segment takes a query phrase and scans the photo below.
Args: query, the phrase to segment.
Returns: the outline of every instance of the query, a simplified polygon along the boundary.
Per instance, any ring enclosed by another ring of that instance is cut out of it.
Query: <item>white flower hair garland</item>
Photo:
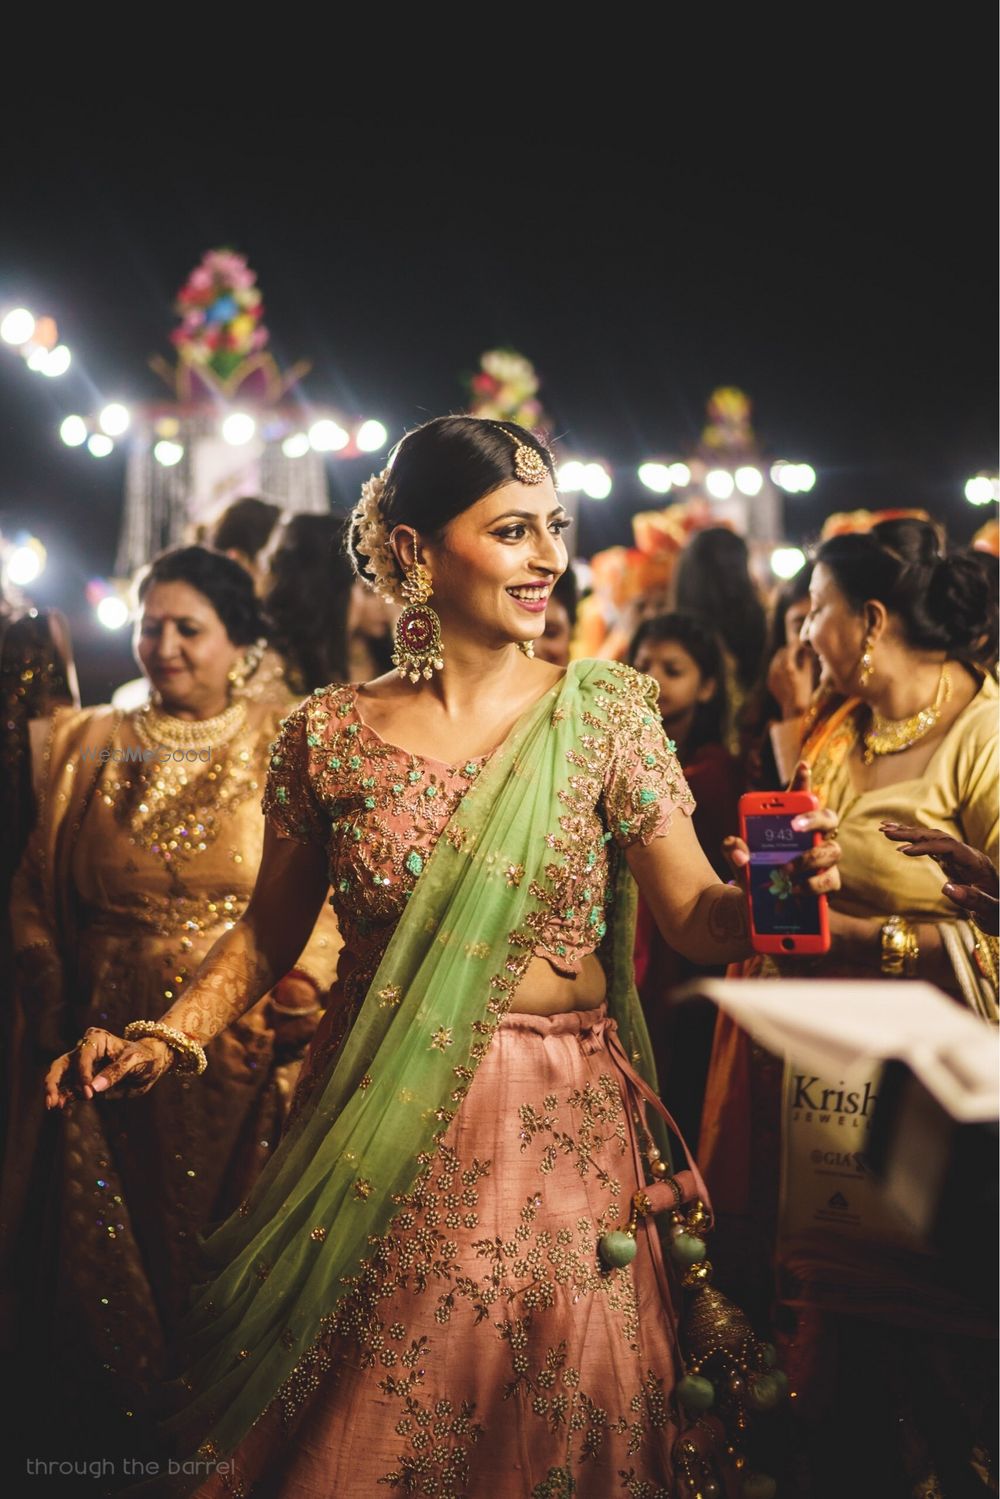
[[[397,592],[400,582],[400,570],[391,547],[381,506],[390,469],[386,468],[362,485],[360,499],[350,516],[358,534],[357,549],[367,560],[367,571],[372,577],[365,579],[376,592],[389,602],[397,602]]]

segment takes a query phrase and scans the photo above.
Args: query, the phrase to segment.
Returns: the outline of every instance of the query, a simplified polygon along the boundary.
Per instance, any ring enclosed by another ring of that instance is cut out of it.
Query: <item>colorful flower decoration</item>
[[[469,380],[470,396],[470,414],[495,420],[515,422],[537,433],[544,433],[548,427],[548,419],[537,397],[540,382],[530,360],[510,349],[496,349],[483,353],[480,362],[480,371]]]
[[[632,517],[635,547],[610,547],[591,558],[593,591],[581,601],[571,653],[575,657],[623,659],[638,619],[634,607],[644,601],[661,600],[663,610],[680,553],[697,530],[719,524],[706,501],[696,498],[655,511],[643,512]]]
[[[1000,555],[1000,523],[994,518],[985,523],[975,534],[972,543],[973,549],[989,553],[996,557]]]
[[[737,453],[751,452],[757,448],[751,421],[752,405],[745,393],[734,387],[720,387],[713,392],[707,404],[708,422],[702,433],[702,447],[710,452],[725,451]]]
[[[909,519],[931,523],[931,517],[928,512],[922,509],[889,508],[875,511],[861,509],[851,512],[838,512],[830,514],[825,520],[820,535],[820,540],[825,541],[835,536],[848,534],[869,532],[876,524],[890,520]]]
[[[211,373],[225,382],[242,361],[265,347],[269,337],[268,331],[261,321],[264,309],[256,275],[249,267],[245,257],[230,249],[221,248],[207,252],[179,292],[175,308],[182,321],[170,336],[182,361]]]

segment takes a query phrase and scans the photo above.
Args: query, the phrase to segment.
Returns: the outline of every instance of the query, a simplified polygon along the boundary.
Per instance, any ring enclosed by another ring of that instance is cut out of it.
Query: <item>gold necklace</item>
[[[910,717],[898,720],[886,719],[873,708],[871,723],[864,735],[863,762],[870,766],[876,756],[898,753],[908,748],[925,736],[938,723],[943,707],[951,697],[951,681],[946,665],[942,669],[934,701]]]
[[[159,747],[180,750],[220,747],[228,742],[244,725],[246,718],[246,704],[238,700],[213,718],[198,720],[182,720],[148,704],[136,713],[133,720],[137,736],[145,747]]]

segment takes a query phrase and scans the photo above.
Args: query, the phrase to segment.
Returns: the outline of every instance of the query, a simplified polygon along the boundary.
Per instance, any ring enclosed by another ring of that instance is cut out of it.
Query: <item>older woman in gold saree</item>
[[[49,1427],[98,1451],[105,1431],[127,1423],[163,1370],[164,1347],[189,1290],[197,1232],[239,1202],[276,1146],[301,1057],[333,978],[340,942],[328,908],[293,973],[279,979],[265,999],[213,1041],[211,1081],[202,1088],[180,1078],[128,1111],[100,1109],[81,1097],[67,1116],[37,1125],[38,1068],[88,1027],[155,1015],[180,994],[205,953],[246,908],[264,843],[259,798],[280,710],[238,696],[244,658],[262,629],[249,578],[229,559],[192,546],[158,558],[142,583],[136,654],[154,689],[154,702],[130,714],[102,708],[57,714],[46,750],[39,819],[15,883],[13,915],[20,995],[30,1052],[21,1059],[21,1091],[6,1165],[3,1206],[3,1269],[7,1310],[20,1312],[20,1336],[46,1368],[57,1339],[60,1359],[47,1367]]]
[[[872,1493],[962,1493],[981,1431],[989,1382],[976,1374],[992,1363],[992,1318],[984,1306],[984,1288],[953,1274],[891,1222],[861,1161],[879,1072],[863,1066],[855,1077],[808,1078],[753,1045],[733,1023],[719,1017],[701,1138],[701,1159],[728,1245],[729,1289],[762,1307],[770,1292],[773,1253],[778,1300],[796,1311],[789,1346],[799,1414],[813,1443],[815,1493],[865,1477]],[[811,609],[804,629],[841,701],[833,700],[801,749],[818,796],[839,814],[842,890],[831,901],[831,953],[815,960],[753,960],[750,976],[928,979],[980,1014],[985,1024],[997,1019],[995,943],[948,900],[934,861],[903,857],[881,829],[888,822],[941,831],[982,851],[995,866],[998,848],[996,680],[976,664],[994,605],[980,569],[963,554],[941,555],[932,526],[909,522],[906,531],[836,538],[820,547],[810,587]],[[853,1093],[866,1104],[863,1116],[815,1104]]]

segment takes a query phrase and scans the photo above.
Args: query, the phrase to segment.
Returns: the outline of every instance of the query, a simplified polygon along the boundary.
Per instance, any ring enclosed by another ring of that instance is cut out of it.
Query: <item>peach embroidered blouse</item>
[[[356,686],[320,688],[285,720],[273,750],[263,809],[278,834],[305,843],[320,842],[328,854],[331,897],[345,945],[339,977],[353,1000],[361,999],[435,843],[490,755],[451,765],[411,753],[384,741],[359,715]],[[607,721],[588,714],[572,762],[580,771],[570,779],[574,794],[555,817],[561,837],[574,845],[575,857],[546,869],[545,908],[536,927],[534,953],[547,959],[559,973],[578,973],[584,957],[598,949],[606,932],[605,907],[612,891],[610,844],[622,848],[667,834],[675,810],[691,816],[695,803],[656,710],[654,685],[628,668],[610,662]],[[524,872],[512,868],[507,877],[516,882]]]

